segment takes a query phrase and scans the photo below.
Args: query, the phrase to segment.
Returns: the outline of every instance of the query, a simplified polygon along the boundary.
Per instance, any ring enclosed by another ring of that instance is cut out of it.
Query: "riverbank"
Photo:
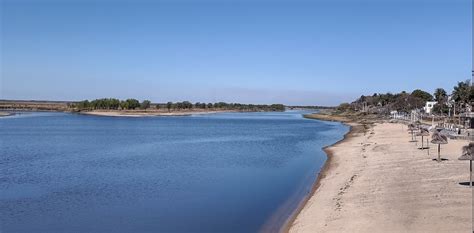
[[[0,110],[0,117],[4,117],[13,115],[13,113],[7,112],[1,112]]]
[[[212,114],[226,112],[234,112],[232,111],[226,111],[222,110],[224,111],[174,111],[170,112],[162,111],[89,111],[79,112],[79,114],[99,116],[120,117],[140,117],[163,116],[188,116],[193,115]]]
[[[469,187],[458,183],[469,181],[469,166],[467,162],[457,160],[466,141],[451,141],[442,147],[442,157],[449,159],[440,163],[431,160],[436,157],[436,149],[432,145],[429,156],[426,151],[417,150],[414,144],[409,142],[409,137],[406,126],[401,124],[385,123],[378,121],[374,124],[370,122],[357,122],[349,117],[315,114],[304,117],[317,119],[341,121],[351,126],[351,130],[342,141],[325,149],[329,158],[320,174],[311,194],[283,231],[290,232],[458,232],[470,232],[472,221],[471,215],[472,199]]]

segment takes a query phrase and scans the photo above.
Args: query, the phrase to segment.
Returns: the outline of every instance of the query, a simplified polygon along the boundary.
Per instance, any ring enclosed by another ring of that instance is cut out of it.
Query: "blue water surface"
[[[218,233],[276,231],[308,192],[326,158],[321,148],[340,140],[348,128],[338,123],[303,119],[300,111],[279,113],[228,113],[181,117],[148,117],[142,118],[102,117],[63,113],[26,113],[0,118],[0,232],[8,233],[13,232],[156,232],[173,233],[214,232]]]

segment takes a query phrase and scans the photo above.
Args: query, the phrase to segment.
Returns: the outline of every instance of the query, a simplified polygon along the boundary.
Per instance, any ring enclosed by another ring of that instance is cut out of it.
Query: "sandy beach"
[[[436,156],[437,145],[431,145],[430,156],[427,150],[419,150],[414,143],[410,143],[406,125],[393,123],[377,123],[367,127],[357,123],[345,122],[353,127],[344,140],[326,149],[328,160],[311,195],[285,230],[292,233],[313,232],[472,232],[472,197],[470,187],[459,182],[469,182],[469,161],[458,161],[462,146],[467,145],[467,141],[450,140],[448,145],[442,145],[441,157],[447,159],[439,163],[433,160]]]

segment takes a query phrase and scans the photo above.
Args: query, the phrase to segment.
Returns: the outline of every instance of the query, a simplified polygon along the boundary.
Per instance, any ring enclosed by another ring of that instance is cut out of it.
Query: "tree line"
[[[144,100],[140,102],[136,99],[131,99],[121,100],[113,98],[102,98],[89,101],[90,100],[85,100],[70,104],[70,107],[79,111],[88,110],[133,110],[140,109],[144,110],[152,108],[157,109],[165,109],[169,111],[175,111],[196,109],[223,110],[252,111],[284,111],[286,107],[282,104],[260,105],[249,104],[233,103],[220,102],[212,103],[202,103],[200,102],[192,103],[188,101],[160,103],[153,104],[148,100]]]
[[[150,108],[151,104],[150,100],[144,100],[140,102],[136,99],[131,99],[121,100],[113,98],[103,98],[97,99],[91,101],[87,100],[80,101],[69,105],[73,108],[80,110],[132,110],[140,108],[141,109],[145,109]]]
[[[436,102],[433,109],[433,112],[439,114],[447,114],[452,109],[456,109],[457,113],[468,111],[472,106],[474,101],[474,89],[471,85],[470,80],[457,82],[457,85],[453,87],[450,94],[442,88],[436,88],[432,94],[426,91],[419,89],[414,90],[410,93],[404,91],[395,94],[389,93],[382,94],[378,93],[367,96],[363,95],[353,102],[351,103],[342,103],[337,109],[340,111],[361,111],[373,113],[388,114],[392,111],[407,112],[424,107],[427,101],[431,101]]]

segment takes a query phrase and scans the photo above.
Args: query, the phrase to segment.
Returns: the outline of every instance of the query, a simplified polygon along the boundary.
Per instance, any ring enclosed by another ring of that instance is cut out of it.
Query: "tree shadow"
[[[421,150],[430,149],[430,147],[418,147],[417,149]]]

